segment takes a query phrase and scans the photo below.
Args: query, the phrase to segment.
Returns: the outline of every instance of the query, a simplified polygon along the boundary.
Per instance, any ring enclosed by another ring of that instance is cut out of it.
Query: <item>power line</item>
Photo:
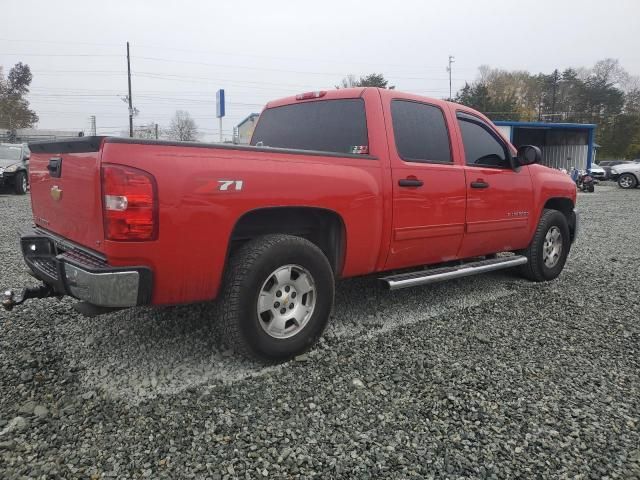
[[[204,66],[209,66],[219,68],[233,68],[253,70],[292,73],[310,75],[332,76],[333,77],[344,75],[344,72],[322,72],[308,71],[290,70],[278,68],[261,67],[253,66],[235,65],[215,64],[213,63],[171,59],[155,57],[138,56],[134,58],[140,59],[163,62],[183,64],[190,64]],[[416,77],[407,77],[389,74],[388,76],[399,79],[420,80],[446,80],[446,78],[428,77],[414,76]]]
[[[36,97],[47,99],[53,99],[71,97],[71,98],[78,97],[84,98],[99,97],[105,97],[109,98],[120,99],[122,95],[114,94],[77,94],[73,93],[67,94],[58,93],[54,94],[44,94],[37,93],[29,95]],[[209,100],[203,100],[191,98],[184,98],[156,95],[142,94],[138,94],[137,98],[149,99],[156,101],[160,100],[175,101],[199,104],[212,104],[214,101],[213,97]],[[257,103],[237,102],[227,102],[228,105],[245,106],[263,106],[264,104]]]
[[[231,52],[227,52],[215,50],[198,50],[146,44],[136,44],[136,48],[145,50],[174,51],[188,53],[210,55],[212,54],[236,57],[240,56],[244,57],[291,61],[312,61],[314,64],[319,63],[328,63],[348,65],[357,65],[370,66],[379,69],[385,67],[407,68],[407,65],[401,64],[382,64],[378,62],[365,62],[350,59],[344,60],[333,58],[324,58],[314,55],[308,58],[300,57],[291,57],[267,55],[262,55],[254,53]],[[19,39],[11,38],[13,39],[0,39],[2,41],[21,43],[56,44],[54,45],[64,44],[76,46],[77,45],[119,47],[119,45],[114,43],[102,43],[66,41]],[[435,65],[420,65],[412,64],[410,68],[430,69],[437,70],[442,67]],[[476,70],[469,67],[467,70]],[[122,56],[114,54],[113,56]]]
[[[24,53],[0,53],[0,55],[12,56],[29,57],[122,57],[122,55],[110,54],[46,54]]]

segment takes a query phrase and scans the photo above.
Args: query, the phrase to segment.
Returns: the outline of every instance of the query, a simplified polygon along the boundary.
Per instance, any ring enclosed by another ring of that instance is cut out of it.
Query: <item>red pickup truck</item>
[[[9,309],[28,298],[67,295],[80,299],[79,309],[89,314],[138,305],[168,305],[215,300],[211,311],[231,347],[251,357],[273,360],[288,358],[305,350],[317,340],[327,323],[333,303],[335,279],[385,272],[382,280],[391,290],[516,266],[525,277],[535,281],[553,280],[562,270],[578,228],[575,185],[567,175],[537,164],[541,151],[530,145],[516,151],[485,116],[464,106],[392,90],[357,88],[307,93],[270,102],[260,116],[250,146],[97,137],[31,144],[30,183],[34,226],[20,237],[25,263],[43,284],[16,294],[7,290],[2,304]]]

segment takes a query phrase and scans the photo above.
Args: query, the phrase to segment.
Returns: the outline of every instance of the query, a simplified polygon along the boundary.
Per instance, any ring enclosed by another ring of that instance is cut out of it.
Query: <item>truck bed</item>
[[[380,164],[372,155],[323,152],[238,145],[146,140],[112,137],[87,137],[61,142],[36,142],[32,144],[32,204],[35,225],[104,256],[111,266],[145,265],[155,273],[156,293],[153,304],[169,304],[207,300],[216,297],[234,225],[248,212],[256,209],[275,208],[291,205],[314,207],[339,212],[354,228],[353,241],[359,248],[350,250],[345,261],[343,275],[350,276],[373,271],[377,262],[382,234],[383,208],[382,177]],[[137,242],[104,240],[101,170],[105,165],[129,166],[151,174],[157,183],[158,203],[158,240]],[[61,159],[61,176],[52,178],[48,167],[51,159]],[[54,199],[56,189],[61,191],[58,199]]]

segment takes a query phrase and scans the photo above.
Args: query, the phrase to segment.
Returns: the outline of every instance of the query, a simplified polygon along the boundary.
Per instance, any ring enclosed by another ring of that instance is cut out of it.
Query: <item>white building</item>
[[[258,119],[259,115],[258,113],[252,113],[241,121],[234,129],[234,143],[241,144],[249,144]]]

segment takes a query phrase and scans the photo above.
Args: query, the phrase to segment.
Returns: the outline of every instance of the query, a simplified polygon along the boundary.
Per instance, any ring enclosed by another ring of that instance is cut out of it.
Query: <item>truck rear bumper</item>
[[[151,270],[145,266],[117,267],[109,266],[105,259],[95,253],[69,242],[41,229],[31,229],[21,235],[21,247],[25,262],[35,276],[51,287],[58,295],[68,295],[97,306],[108,307],[128,307],[149,304],[151,300],[153,278]]]

